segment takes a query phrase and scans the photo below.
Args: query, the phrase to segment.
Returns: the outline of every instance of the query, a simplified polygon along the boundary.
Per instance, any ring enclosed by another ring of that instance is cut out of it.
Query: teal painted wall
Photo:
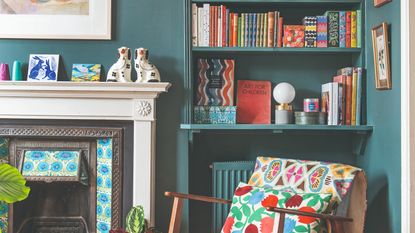
[[[30,53],[53,53],[60,54],[62,62],[60,64],[59,80],[69,80],[72,63],[102,63],[106,72],[117,59],[117,47],[126,46],[131,48],[144,47],[150,49],[150,59],[160,70],[163,81],[172,82],[173,86],[168,94],[162,95],[157,106],[159,111],[157,116],[158,120],[157,137],[158,142],[157,151],[157,167],[158,171],[156,179],[157,183],[156,191],[157,195],[156,207],[158,224],[165,233],[167,228],[171,201],[163,197],[162,193],[166,190],[178,190],[185,191],[186,171],[177,168],[178,164],[186,166],[186,160],[182,161],[185,154],[179,145],[184,145],[184,150],[187,147],[178,131],[181,114],[181,105],[183,101],[184,45],[184,28],[184,5],[183,0],[113,0],[113,40],[109,41],[37,40],[0,40],[0,62],[9,64],[16,60],[20,60],[27,63]],[[185,187],[181,189],[177,187]]]
[[[367,62],[368,94],[367,98],[368,108],[368,123],[375,126],[373,134],[369,141],[365,156],[359,158],[358,164],[364,168],[367,174],[369,182],[368,194],[369,202],[369,206],[367,218],[366,232],[373,233],[401,233],[401,132],[400,113],[401,109],[400,102],[401,89],[400,52],[400,0],[394,0],[394,1],[380,8],[373,8],[373,1],[367,1],[366,37],[367,51]],[[389,23],[391,27],[390,33],[391,37],[391,54],[392,76],[393,89],[390,91],[379,91],[375,90],[373,61],[373,52],[371,38],[371,28],[378,25],[384,21]]]

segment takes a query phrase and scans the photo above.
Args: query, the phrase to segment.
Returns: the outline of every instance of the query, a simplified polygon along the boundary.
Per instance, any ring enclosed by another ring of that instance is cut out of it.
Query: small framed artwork
[[[376,7],[380,7],[392,1],[393,0],[374,0],[374,6]]]
[[[31,54],[30,56],[28,69],[28,73],[27,80],[30,81],[46,81],[44,82],[53,81],[57,81],[58,68],[59,64],[59,55],[39,54]]]
[[[100,81],[101,71],[101,65],[99,64],[73,64],[72,71],[72,76],[71,80],[74,82],[98,82]]]
[[[382,24],[372,29],[372,39],[373,47],[374,61],[375,77],[376,89],[383,90],[392,88],[391,77],[390,53],[389,48],[388,25],[384,21]]]

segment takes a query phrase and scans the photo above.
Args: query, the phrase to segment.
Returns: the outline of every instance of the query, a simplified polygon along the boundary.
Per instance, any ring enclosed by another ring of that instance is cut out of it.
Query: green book
[[[362,46],[362,17],[361,10],[357,10],[356,12],[357,24],[357,31],[356,35],[357,39],[357,48],[361,48]]]
[[[245,13],[242,13],[241,15],[241,19],[240,28],[241,26],[240,35],[240,45],[241,47],[245,47],[245,22],[246,18]]]
[[[260,40],[261,18],[261,14],[259,13],[257,13],[256,22],[256,34],[255,43],[255,47],[260,47]]]
[[[238,47],[242,47],[241,40],[241,17],[238,17],[238,44],[237,42],[238,46]]]

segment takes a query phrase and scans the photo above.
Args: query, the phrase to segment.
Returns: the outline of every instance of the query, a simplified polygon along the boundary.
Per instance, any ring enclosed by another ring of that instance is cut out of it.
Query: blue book
[[[344,48],[346,47],[346,12],[344,11],[340,11],[339,14],[339,47]]]
[[[256,43],[256,39],[257,27],[258,26],[257,23],[257,15],[255,12],[253,15],[252,21],[252,25],[251,42],[251,47],[255,47]]]
[[[252,29],[253,15],[252,13],[247,14],[249,15],[248,20],[248,25],[247,29],[248,27],[247,39],[247,43],[248,47],[252,47],[252,41],[251,43],[252,35],[251,37],[252,33]]]
[[[359,67],[360,68],[357,68],[358,77],[357,81],[357,85],[356,102],[356,125],[361,125],[362,111],[362,105],[363,87],[363,69]]]

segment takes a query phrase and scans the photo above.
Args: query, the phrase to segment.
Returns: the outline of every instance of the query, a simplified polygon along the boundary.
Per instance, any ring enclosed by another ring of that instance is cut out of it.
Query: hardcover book
[[[277,47],[282,47],[283,41],[283,24],[284,18],[282,17],[278,17],[278,23],[276,41],[277,39]]]
[[[242,80],[238,80],[237,105],[237,123],[256,124],[271,124],[271,81],[262,81]]]
[[[234,106],[195,106],[194,109],[194,122],[197,124],[235,124],[236,122],[236,107]]]
[[[351,119],[351,125],[356,125],[356,116],[357,98],[357,88],[358,76],[357,69],[355,68],[353,69],[352,88],[352,102]]]
[[[340,11],[339,14],[339,47],[344,48],[346,47],[346,12],[344,11]]]
[[[274,41],[274,26],[276,21],[275,20],[275,13],[273,12],[268,12],[268,33],[267,47],[273,47],[275,46]]]
[[[199,27],[198,20],[198,9],[197,4],[193,3],[192,4],[192,46],[198,46],[198,25]]]
[[[339,47],[339,12],[335,11],[329,11],[325,13],[328,18],[328,47]]]
[[[356,37],[357,43],[357,47],[360,48],[361,48],[362,40],[362,19],[361,10],[357,10],[356,12],[357,30]]]
[[[322,85],[322,112],[326,112],[328,116],[328,125],[337,125],[338,123],[338,99],[339,87],[338,83],[332,83],[334,82],[330,83],[327,83]]]
[[[356,125],[361,125],[362,123],[362,115],[364,90],[364,84],[363,69],[359,67],[357,69],[357,84],[356,103]]]
[[[353,86],[352,88],[353,76],[353,68],[351,67],[348,67],[338,70],[337,74],[340,75],[345,75],[346,77],[346,125],[351,125],[351,119],[352,99],[352,92]]]
[[[303,23],[305,27],[305,47],[317,47],[317,18],[314,16],[307,16],[303,19]]]
[[[346,47],[349,48],[351,47],[351,13],[352,12],[348,11],[346,13]]]
[[[234,97],[234,74],[235,64],[234,60],[214,59],[198,59],[198,78],[196,82],[197,86],[196,99],[196,105],[201,106],[232,106]]]
[[[335,82],[341,84],[339,92],[339,124],[341,125],[345,125],[346,123],[346,109],[347,89],[347,76],[345,75],[338,75],[334,77],[333,78],[333,82]]]
[[[352,48],[356,48],[357,46],[357,18],[356,11],[352,11],[351,14],[351,46]]]
[[[327,16],[317,16],[317,47],[321,47],[323,48],[328,46],[327,37]]]
[[[305,37],[304,36],[305,30],[305,26],[301,25],[285,25],[284,28],[284,47],[304,47],[304,41]]]

